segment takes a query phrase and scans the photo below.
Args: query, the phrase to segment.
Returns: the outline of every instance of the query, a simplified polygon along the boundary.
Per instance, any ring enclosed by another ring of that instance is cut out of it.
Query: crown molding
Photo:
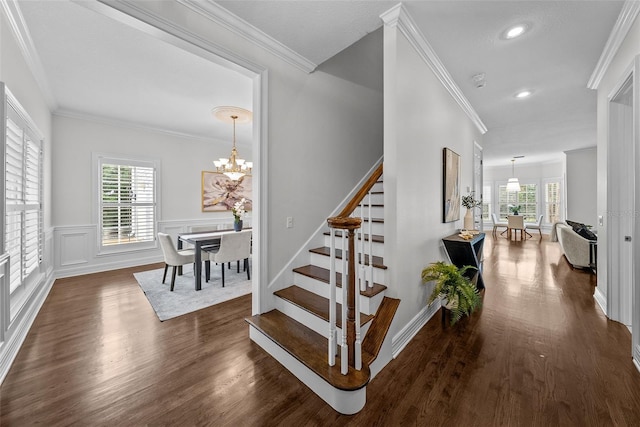
[[[137,123],[124,120],[103,117],[80,112],[63,109],[59,109],[53,112],[54,117],[55,116],[80,120],[88,121],[114,127],[124,128],[138,131],[158,133],[160,134],[192,140],[200,142],[209,143],[213,142],[221,144],[229,144],[229,141],[222,140],[214,138],[208,138],[193,134],[184,133],[156,127],[144,125]],[[242,144],[236,144],[240,147],[246,146]]]
[[[58,106],[47,79],[42,64],[19,6],[19,2],[11,0],[0,0],[1,7],[4,12],[13,34],[27,65],[40,89],[46,103],[50,110],[56,110]]]
[[[624,4],[596,66],[587,84],[587,88],[597,90],[603,78],[637,17],[640,12],[640,1],[636,0],[627,0]]]
[[[242,37],[254,44],[264,49],[284,61],[294,66],[307,73],[311,73],[317,68],[316,64],[289,48],[244,20],[235,15],[216,3],[212,0],[199,1],[193,0],[175,0],[179,3],[206,18]]]
[[[385,25],[391,28],[398,28],[427,65],[429,66],[442,84],[482,134],[487,133],[487,128],[473,107],[464,95],[447,70],[414,21],[407,11],[403,4],[400,3],[381,15],[380,16]]]

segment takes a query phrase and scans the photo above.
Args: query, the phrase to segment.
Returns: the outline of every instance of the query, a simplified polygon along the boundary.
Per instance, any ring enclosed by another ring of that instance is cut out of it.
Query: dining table
[[[225,230],[199,231],[200,232],[182,233],[178,234],[178,241],[177,243],[179,251],[183,247],[183,243],[188,243],[194,246],[195,258],[195,290],[197,291],[201,290],[202,283],[202,256],[203,248],[215,245],[219,245],[222,235],[237,232],[232,229],[227,229]],[[182,268],[178,267],[178,274],[182,275]]]

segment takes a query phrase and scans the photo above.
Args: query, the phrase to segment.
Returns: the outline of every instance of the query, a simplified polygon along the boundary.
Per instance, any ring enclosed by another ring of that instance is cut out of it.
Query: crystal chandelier
[[[212,110],[212,114],[221,121],[233,123],[233,144],[231,154],[228,158],[222,158],[213,161],[217,172],[221,172],[227,176],[233,181],[237,181],[246,175],[250,175],[253,165],[253,163],[239,157],[236,147],[236,123],[247,123],[251,121],[253,115],[250,111],[237,107],[217,107]]]

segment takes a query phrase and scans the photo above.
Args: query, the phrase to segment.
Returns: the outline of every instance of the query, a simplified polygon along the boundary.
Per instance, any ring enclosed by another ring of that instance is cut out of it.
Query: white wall
[[[43,151],[44,155],[43,175],[44,183],[43,191],[44,227],[44,250],[39,279],[35,282],[25,286],[21,298],[11,300],[0,297],[0,356],[0,383],[4,379],[29,329],[53,282],[51,212],[51,154],[54,149],[51,128],[51,115],[47,103],[22,54],[14,37],[4,12],[0,16],[0,79],[28,113],[44,137]],[[11,317],[11,321],[7,325],[2,319]],[[6,274],[1,280],[8,286]]]
[[[610,260],[610,255],[608,245],[608,223],[609,219],[607,191],[609,184],[616,185],[616,183],[608,183],[608,143],[609,129],[608,125],[609,111],[609,102],[608,97],[622,78],[625,72],[632,63],[636,55],[640,54],[640,19],[636,19],[625,40],[622,44],[608,68],[598,87],[597,94],[597,216],[603,218],[603,225],[598,224],[598,286],[595,292],[600,295],[600,301],[607,300],[609,288],[608,277],[608,271]]]
[[[176,2],[139,2],[136,6],[172,23],[177,28],[184,28],[201,39],[233,53],[244,60],[268,71],[268,89],[267,110],[268,146],[266,154],[268,173],[267,215],[269,224],[260,237],[268,242],[268,279],[273,278],[382,154],[382,91],[343,75],[338,70],[349,65],[348,56],[338,60],[326,72],[321,68],[310,74],[306,73],[203,16]],[[197,213],[200,193],[175,195],[173,191],[182,192],[183,188],[173,183],[163,183],[173,186],[163,197],[163,218],[182,220],[193,218]],[[171,148],[169,143],[164,143],[152,150],[163,159],[180,151],[181,168],[187,168],[191,145],[185,144]],[[86,224],[90,219],[84,202],[80,202],[83,206],[80,213],[71,213],[72,220],[56,215],[57,220],[66,223]],[[199,164],[200,156],[195,152],[191,158],[194,163],[193,173],[199,173],[202,168]],[[184,207],[166,206],[166,199],[177,198]],[[294,217],[294,228],[287,229],[284,223],[287,217]],[[74,183],[85,195],[87,183]],[[213,153],[205,157],[207,162],[214,157]],[[126,150],[140,151],[143,149],[131,147]],[[87,175],[79,175],[80,180]]]
[[[597,149],[595,147],[576,150],[565,151],[566,157],[566,183],[567,219],[596,227],[597,221]]]
[[[448,147],[461,156],[461,189],[464,196],[467,186],[472,187],[473,171],[473,142],[481,140],[481,134],[397,27],[384,26],[384,70],[385,138],[384,142],[385,220],[385,263],[388,267],[387,282],[389,296],[402,299],[391,333],[395,334],[409,326],[413,319],[424,311],[432,287],[421,284],[421,270],[430,263],[446,259],[441,239],[456,232],[462,225],[462,212],[460,220],[452,223],[443,223],[442,191],[443,185],[443,148]]]

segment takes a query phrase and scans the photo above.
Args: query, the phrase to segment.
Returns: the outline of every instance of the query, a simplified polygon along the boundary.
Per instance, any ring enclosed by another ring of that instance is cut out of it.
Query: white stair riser
[[[307,311],[285,299],[279,297],[275,299],[275,308],[279,311],[290,317],[321,335],[328,338],[329,334],[329,322]],[[372,322],[371,320],[361,327],[361,339],[363,339]],[[336,327],[338,339],[339,342],[342,331],[340,327]]]
[[[379,192],[384,191],[384,187],[383,182],[376,182],[370,191],[373,192]]]
[[[361,210],[364,214],[364,218],[368,218],[370,216],[374,218],[384,218],[384,207],[378,206],[371,206],[371,214],[369,214],[369,208],[365,205],[364,209],[361,208],[361,206],[356,207],[356,208],[351,216],[359,218],[361,217]]]
[[[329,270],[330,268],[330,257],[318,254],[311,253],[310,260],[311,260],[311,264]],[[385,270],[379,268],[373,267],[373,279],[374,283],[378,283],[382,284],[386,283],[385,278]],[[342,274],[342,260],[336,258],[336,271]]]
[[[384,223],[377,222],[372,222],[371,233],[371,234],[376,235],[384,235]],[[369,234],[368,222],[364,221],[362,226],[365,231],[366,229],[366,234]]]
[[[365,203],[369,203],[369,200],[371,200],[371,203],[380,205],[384,204],[384,194],[368,194],[364,199]]]
[[[306,290],[314,293],[325,298],[329,299],[330,295],[329,285],[325,283],[304,275],[298,273],[294,273],[294,283],[298,286]],[[373,297],[368,297],[360,295],[360,312],[367,314],[375,314],[381,302],[384,295],[384,291]],[[336,288],[336,299],[338,303],[342,303],[342,288]]]
[[[353,391],[346,391],[337,389],[309,369],[301,362],[261,332],[252,326],[250,326],[250,339],[260,346],[266,351],[308,387],[338,412],[342,414],[355,414],[363,408],[366,402],[366,387]]]
[[[372,242],[372,247],[373,255],[383,257],[384,253],[384,244],[379,242]],[[330,247],[331,241],[331,237],[328,235],[324,235],[324,247]],[[356,251],[360,253],[360,246],[362,242],[359,238],[354,241],[356,247]],[[369,241],[365,239],[364,243],[365,247],[365,252],[369,250]],[[339,249],[340,247],[340,240],[336,237],[336,244]]]

